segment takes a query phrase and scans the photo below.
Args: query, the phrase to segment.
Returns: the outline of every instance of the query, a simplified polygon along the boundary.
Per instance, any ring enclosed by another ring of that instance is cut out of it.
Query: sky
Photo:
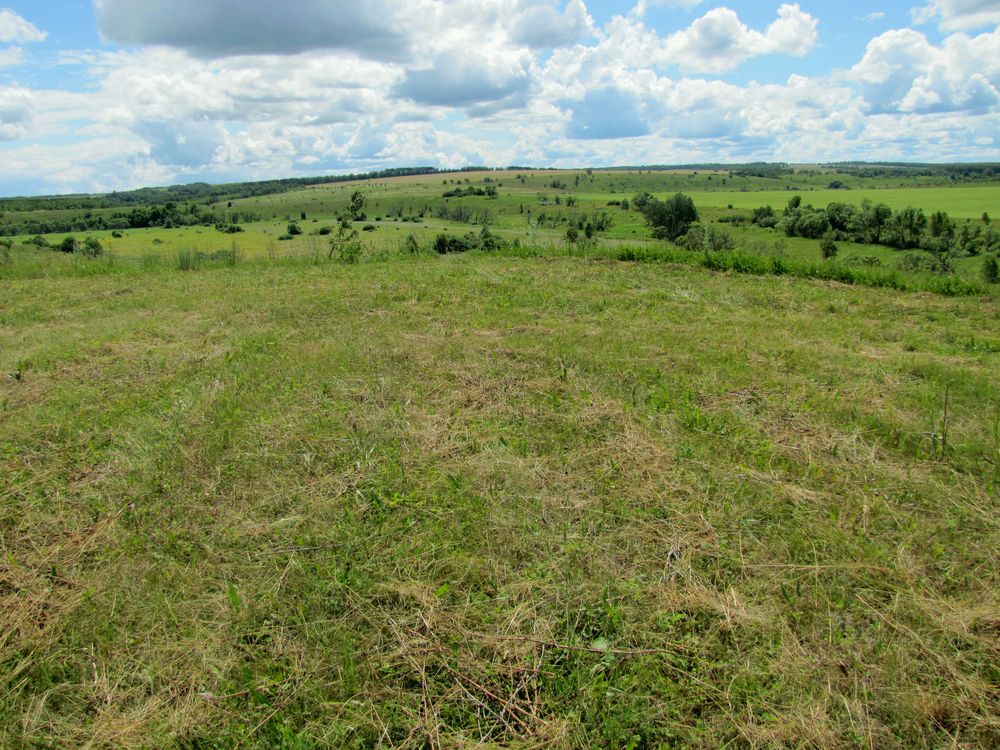
[[[403,166],[461,167],[465,165],[563,167],[765,161],[804,163],[840,161],[1000,161],[1000,0],[803,0],[799,2],[678,0],[105,0],[0,0],[0,196],[92,192],[199,181],[215,182],[367,171]]]

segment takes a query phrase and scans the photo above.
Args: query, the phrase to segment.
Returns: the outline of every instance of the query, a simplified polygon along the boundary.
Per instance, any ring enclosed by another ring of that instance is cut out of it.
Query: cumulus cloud
[[[44,41],[48,35],[10,9],[0,8],[0,43],[14,43],[24,44]],[[0,48],[0,67],[13,67],[22,64],[24,57],[24,51],[18,46]]]
[[[424,105],[461,108],[500,102],[522,101],[521,95],[525,93],[530,84],[527,60],[515,54],[504,57],[486,57],[473,53],[459,54],[450,52],[438,57],[431,68],[423,70],[410,70],[403,81],[394,90],[396,95]]]
[[[986,26],[1000,24],[1000,2],[996,0],[933,0],[929,4],[914,11],[914,20],[918,23],[929,23],[936,19],[944,31],[975,30]]]
[[[339,49],[381,59],[399,59],[407,54],[408,38],[400,21],[403,9],[399,0],[288,0],[278,3],[267,0],[243,0],[239,4],[222,0],[174,0],[167,4],[160,0],[94,0],[101,33],[110,40],[127,45],[164,45],[186,50],[203,57],[264,54],[291,54],[320,49]]]
[[[665,44],[665,54],[684,70],[707,72],[724,72],[733,69],[751,57],[776,53],[802,57],[814,48],[818,40],[818,21],[795,4],[783,4],[778,11],[778,18],[763,32],[748,28],[733,10],[726,8],[715,8],[694,22],[691,26],[668,37]]]
[[[532,5],[523,10],[514,17],[511,26],[511,38],[515,43],[538,49],[563,47],[577,42],[593,34],[593,20],[589,15],[586,7],[582,0],[571,0],[562,14],[549,4]]]
[[[935,46],[921,33],[911,29],[888,31],[870,42],[862,61],[851,69],[848,78],[861,84],[864,97],[871,111],[879,113],[900,112],[914,112],[921,113],[996,110],[1000,107],[1000,29],[975,37],[957,34],[948,37],[941,46]]]
[[[10,9],[2,8],[0,12],[0,43],[30,43],[44,41],[48,36],[46,32],[40,30],[33,24],[26,20]]]
[[[193,179],[218,180],[291,176],[415,164],[455,167],[471,163],[561,165],[747,160],[813,161],[852,158],[999,158],[998,31],[973,37],[959,33],[937,42],[914,30],[894,31],[872,40],[862,60],[846,72],[814,77],[792,75],[782,82],[740,84],[716,79],[751,58],[766,55],[805,55],[818,44],[818,21],[795,4],[781,4],[771,25],[752,28],[726,7],[693,14],[678,33],[662,36],[642,16],[653,4],[687,12],[701,5],[694,0],[649,0],[597,27],[583,0],[377,0],[364,6],[339,0],[287,0],[278,10],[267,0],[240,0],[241,13],[221,13],[236,0],[94,0],[105,36],[137,47],[109,52],[64,52],[59,61],[92,75],[85,94],[0,87],[0,139],[37,138],[29,144],[4,143],[0,181],[32,190],[98,190]]]
[[[35,99],[29,91],[16,87],[0,87],[0,140],[12,140],[24,137],[27,133],[35,114]]]

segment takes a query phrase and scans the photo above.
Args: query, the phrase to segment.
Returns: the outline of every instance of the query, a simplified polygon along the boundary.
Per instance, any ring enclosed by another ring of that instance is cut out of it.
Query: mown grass
[[[416,256],[360,266],[249,264],[198,271],[0,281],[0,747],[318,748],[323,747],[992,747],[1000,740],[997,502],[1000,497],[1000,308],[994,298],[950,298],[779,277],[720,274],[697,268],[566,258]]]

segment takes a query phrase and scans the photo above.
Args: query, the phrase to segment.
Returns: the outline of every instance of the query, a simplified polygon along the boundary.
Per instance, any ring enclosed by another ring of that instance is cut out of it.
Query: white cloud
[[[44,41],[48,35],[10,9],[0,7],[0,43],[14,42],[19,43],[31,43]]]
[[[937,18],[941,28],[946,31],[973,30],[988,26],[1000,24],[1000,0],[933,0],[925,6],[915,9],[913,14],[915,22],[919,24],[930,23]]]
[[[21,88],[0,86],[0,140],[12,140],[24,137],[27,133],[35,113],[35,99],[31,92]]]
[[[242,0],[255,13],[220,31],[187,28],[230,0],[178,0],[170,5],[150,0],[99,0],[105,33],[139,46],[111,53],[63,52],[59,62],[89,70],[92,81],[85,94],[0,87],[0,139],[37,139],[29,144],[4,143],[0,179],[11,190],[100,190],[195,179],[252,179],[423,164],[451,167],[472,163],[552,166],[693,161],[1000,158],[1000,105],[996,105],[1000,31],[971,38],[959,33],[935,45],[913,30],[890,32],[872,41],[862,61],[845,73],[814,77],[793,75],[781,83],[739,85],[711,79],[758,55],[805,55],[818,44],[818,21],[795,4],[783,4],[769,27],[753,29],[727,8],[714,8],[674,34],[662,37],[635,12],[616,16],[598,29],[582,0],[377,0],[386,17],[362,17],[340,0],[285,0],[280,23],[261,39],[274,6],[261,0]],[[371,26],[367,39],[341,39],[322,24],[330,8],[342,8]],[[177,15],[173,23],[150,30],[142,27],[160,13]],[[73,145],[48,146],[49,138],[72,134]],[[698,2],[655,3],[690,9]],[[396,37],[399,46],[386,51],[381,42]]]
[[[763,32],[748,28],[731,9],[716,8],[694,22],[689,28],[670,35],[664,44],[664,53],[685,71],[724,72],[733,69],[749,58],[769,54],[783,54],[802,57],[814,48],[818,40],[818,21],[795,4],[783,4],[778,11],[778,18]]]
[[[12,67],[20,65],[24,59],[23,50],[19,47],[0,48],[0,67]]]
[[[575,43],[593,34],[593,20],[589,15],[582,0],[570,0],[563,13],[559,13],[551,4],[533,4],[523,10],[513,18],[511,26],[511,38],[516,43],[535,48],[557,48]]]
[[[923,34],[911,29],[888,31],[870,42],[863,59],[848,72],[848,79],[862,85],[864,98],[873,112],[926,112],[994,111],[1000,108],[1000,29],[975,37],[958,34],[947,37],[941,46],[935,46]]]

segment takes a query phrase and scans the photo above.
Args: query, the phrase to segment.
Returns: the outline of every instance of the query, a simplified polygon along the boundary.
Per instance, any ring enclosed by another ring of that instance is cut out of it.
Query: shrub
[[[78,246],[78,251],[86,257],[95,258],[100,256],[104,253],[104,249],[100,241],[93,237],[87,237],[82,246]]]
[[[826,232],[820,240],[820,248],[822,256],[825,260],[832,260],[837,256],[839,249],[835,242],[835,235],[831,232]]]
[[[421,249],[419,242],[413,233],[410,233],[404,243],[403,248],[404,252],[407,252],[411,254],[419,253]]]
[[[111,236],[116,239],[120,239],[124,237],[124,233],[120,230],[116,230],[114,231],[113,231]]]
[[[897,262],[897,267],[902,271],[914,273],[934,273],[937,269],[937,265],[931,256],[923,252],[911,252],[903,255],[901,259]]]
[[[995,284],[1000,283],[1000,265],[996,257],[989,256],[984,259],[982,274],[984,281],[988,284]]]
[[[644,201],[644,206],[640,209],[651,227],[655,238],[675,241],[687,233],[690,226],[698,221],[699,217],[693,200],[680,192],[664,202],[652,197]],[[634,206],[640,196],[633,201]]]
[[[468,236],[464,238],[457,237],[445,234],[440,234],[435,238],[434,248],[437,253],[441,255],[455,253],[463,253],[468,251],[474,249],[475,245]]]
[[[319,236],[327,236],[333,233],[333,228],[329,226],[322,226],[318,231]]]
[[[375,225],[371,224],[367,224],[363,226],[362,231],[368,232],[372,232],[376,231],[377,227]]]
[[[478,246],[483,250],[487,252],[494,252],[502,248],[504,244],[502,240],[491,232],[488,226],[484,226],[480,234],[478,241]]]
[[[340,247],[338,254],[337,260],[342,263],[351,265],[359,263],[363,252],[363,247],[361,243],[355,239],[347,242]]]
[[[78,248],[78,244],[75,238],[70,236],[63,239],[58,248],[61,252],[68,253],[75,253]]]
[[[292,222],[288,224],[287,231],[287,235],[292,236],[298,236],[303,234],[303,231],[296,222]]]

